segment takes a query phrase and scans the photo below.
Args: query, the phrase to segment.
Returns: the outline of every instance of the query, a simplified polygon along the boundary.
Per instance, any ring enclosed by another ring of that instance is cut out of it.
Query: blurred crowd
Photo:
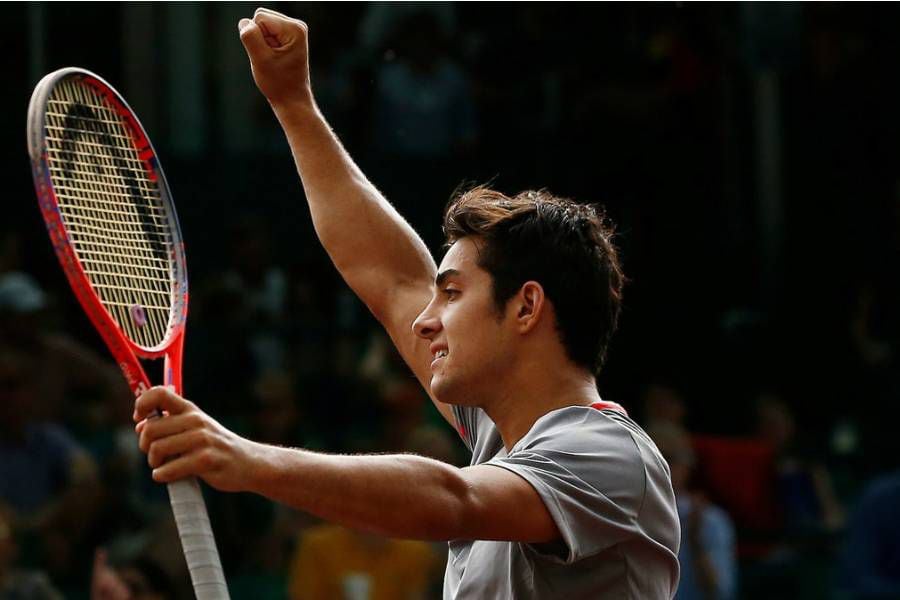
[[[833,5],[606,6],[417,4],[342,6],[283,3],[273,7],[309,21],[315,95],[327,117],[367,174],[440,255],[440,211],[456,185],[492,181],[505,192],[540,186],[585,202],[602,202],[617,225],[629,283],[622,324],[599,382],[603,397],[622,403],[653,438],[670,465],[682,524],[680,600],[752,598],[900,598],[900,436],[895,434],[900,392],[897,258],[900,254],[900,122],[889,109],[898,99],[896,11]],[[192,288],[185,354],[185,393],[228,427],[257,441],[334,452],[414,452],[463,466],[469,459],[366,310],[338,277],[314,237],[285,144],[261,155],[164,160],[185,228]],[[0,598],[172,599],[192,597],[165,489],[153,483],[132,431],[130,393],[66,288],[33,208],[26,218],[0,224]],[[211,493],[206,498],[233,598],[439,598],[446,554],[445,546],[378,538],[321,522],[251,495]],[[775,235],[756,200],[762,184],[755,178],[759,80],[777,79],[783,202]],[[228,184],[191,176],[211,166],[234,174]],[[261,99],[255,126],[277,129]],[[763,248],[774,248],[775,269],[762,264]]]

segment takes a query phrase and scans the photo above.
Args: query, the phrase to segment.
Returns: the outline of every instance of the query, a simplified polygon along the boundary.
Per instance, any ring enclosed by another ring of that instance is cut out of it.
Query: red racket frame
[[[150,387],[151,383],[138,358],[155,359],[164,357],[164,385],[173,386],[177,394],[182,394],[182,367],[184,334],[188,303],[188,289],[183,241],[169,190],[154,149],[138,119],[123,98],[102,78],[81,69],[70,68],[51,73],[37,85],[30,110],[43,109],[49,92],[61,78],[76,77],[104,97],[124,120],[135,144],[148,178],[158,183],[168,218],[173,222],[175,276],[170,321],[165,339],[155,348],[145,348],[136,344],[126,336],[103,305],[78,259],[62,218],[50,175],[42,124],[29,132],[29,149],[32,159],[32,170],[40,207],[53,247],[72,289],[85,312],[109,349],[123,373],[133,393],[137,396]]]
[[[184,248],[177,217],[169,190],[154,150],[142,126],[124,99],[103,79],[83,69],[65,68],[48,75],[39,82],[32,96],[28,117],[28,146],[39,205],[57,256],[76,297],[117,362],[135,396],[150,388],[150,381],[138,358],[165,358],[163,379],[165,384],[173,387],[176,393],[182,394],[182,358],[188,294]],[[158,346],[147,348],[136,344],[125,335],[99,298],[77,256],[63,220],[50,174],[45,139],[45,108],[51,91],[59,80],[75,76],[104,97],[123,119],[138,150],[138,155],[148,178],[157,182],[173,242],[170,256],[174,270],[171,289],[172,306],[165,336]],[[229,593],[200,487],[194,477],[167,484],[169,497],[197,600],[228,600]]]

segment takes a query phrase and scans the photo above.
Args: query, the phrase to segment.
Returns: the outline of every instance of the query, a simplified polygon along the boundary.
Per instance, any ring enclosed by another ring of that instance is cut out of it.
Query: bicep
[[[534,487],[522,477],[502,467],[486,464],[463,468],[462,472],[468,488],[461,517],[460,539],[498,540],[531,543],[544,543],[558,540],[561,536],[558,528],[542,498]]]

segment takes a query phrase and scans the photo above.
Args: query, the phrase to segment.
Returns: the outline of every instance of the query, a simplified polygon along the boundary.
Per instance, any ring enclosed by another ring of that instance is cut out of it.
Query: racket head
[[[30,102],[27,123],[28,147],[38,202],[56,253],[75,294],[122,367],[125,351],[147,359],[168,355],[171,348],[180,353],[188,302],[188,286],[184,249],[177,215],[159,159],[142,125],[123,97],[104,79],[84,69],[69,67],[50,73],[37,84]],[[142,370],[137,378],[147,379]]]

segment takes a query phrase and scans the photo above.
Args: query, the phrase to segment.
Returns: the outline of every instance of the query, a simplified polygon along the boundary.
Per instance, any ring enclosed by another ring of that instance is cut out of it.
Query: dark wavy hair
[[[546,191],[526,191],[510,197],[481,185],[454,196],[446,207],[443,226],[447,247],[463,237],[475,237],[482,241],[477,264],[492,276],[494,302],[500,312],[526,281],[534,280],[541,284],[555,311],[557,329],[568,356],[574,363],[595,373],[603,366],[611,336],[617,328],[625,279],[612,238],[613,229],[600,209],[555,196]]]

